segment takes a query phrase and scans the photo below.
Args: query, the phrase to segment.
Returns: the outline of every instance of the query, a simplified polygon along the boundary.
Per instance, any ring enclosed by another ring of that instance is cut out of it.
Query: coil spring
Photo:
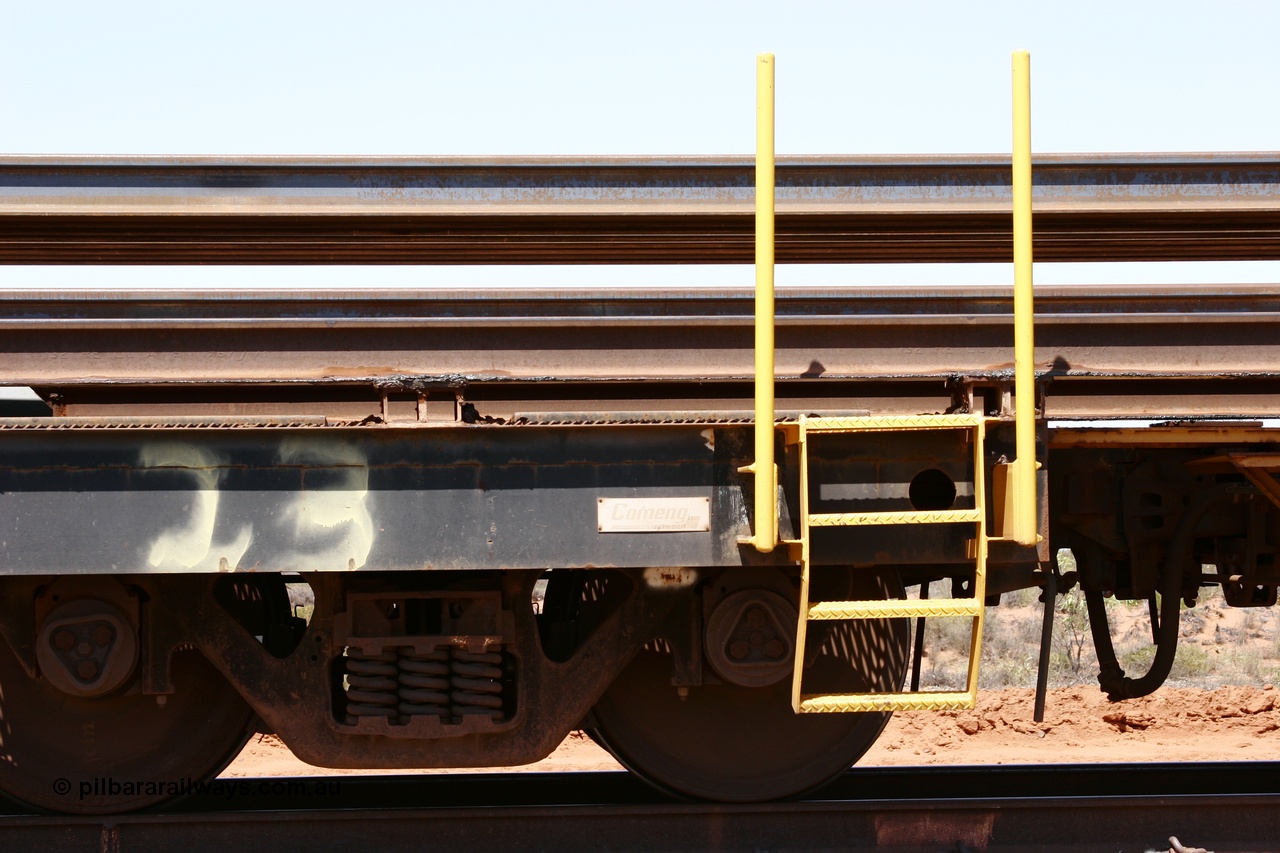
[[[504,715],[501,684],[503,655],[497,651],[474,653],[455,648],[452,653],[450,685],[453,715],[455,719],[474,716],[485,716],[495,721],[501,721]]]
[[[440,649],[424,654],[415,654],[409,649],[402,649],[398,663],[399,673],[398,708],[403,722],[414,716],[430,716],[443,717],[449,714],[450,658],[449,649]]]
[[[428,653],[415,654],[410,648],[388,649],[378,655],[368,655],[351,648],[346,657],[347,689],[346,723],[355,725],[360,717],[387,717],[391,722],[407,723],[415,716],[431,716],[459,722],[464,718],[485,717],[499,723],[505,715],[502,687],[504,654],[496,650],[474,653],[459,649],[440,648]]]
[[[383,717],[394,718],[397,714],[397,652],[393,649],[374,656],[349,647],[345,663],[348,687],[346,693],[346,722],[354,725],[360,717]]]

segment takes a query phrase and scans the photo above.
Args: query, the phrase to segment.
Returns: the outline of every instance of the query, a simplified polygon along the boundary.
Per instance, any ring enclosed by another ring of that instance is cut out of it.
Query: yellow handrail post
[[[751,543],[760,552],[772,552],[777,542],[777,474],[774,456],[775,391],[774,326],[775,159],[774,146],[774,56],[770,52],[757,55],[757,146],[755,168],[755,452],[753,465],[747,467],[755,475],[755,528]]]
[[[1037,504],[1035,434],[1036,403],[1035,399],[1034,318],[1032,261],[1032,190],[1029,52],[1020,50],[1013,53],[1013,166],[1012,181],[1013,201],[1015,376],[1015,423],[1016,457],[1011,470],[1012,529],[1004,532],[1005,537],[1024,545],[1035,545],[1039,539],[1037,532]]]

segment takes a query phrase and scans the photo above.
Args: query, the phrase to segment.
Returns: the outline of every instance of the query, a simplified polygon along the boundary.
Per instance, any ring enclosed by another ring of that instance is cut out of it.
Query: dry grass
[[[1273,608],[1229,608],[1218,588],[1205,588],[1195,608],[1182,607],[1177,655],[1167,684],[1173,686],[1212,689],[1226,685],[1264,686],[1280,682],[1280,618]],[[979,683],[982,689],[1033,686],[1036,678],[1043,612],[1038,590],[1025,590],[1006,595],[1000,606],[986,609]],[[1054,688],[1096,684],[1098,666],[1083,595],[1078,588],[1056,599],[1053,636],[1050,650],[1049,685]],[[925,646],[921,683],[923,690],[964,689],[970,634],[969,619],[931,619],[926,623]],[[1106,601],[1114,647],[1125,674],[1136,677],[1147,671],[1154,654],[1146,602]]]

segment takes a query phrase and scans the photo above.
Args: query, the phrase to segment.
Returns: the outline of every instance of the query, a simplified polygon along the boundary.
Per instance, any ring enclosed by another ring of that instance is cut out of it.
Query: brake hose
[[[1203,491],[1190,503],[1180,519],[1169,546],[1160,585],[1161,601],[1158,638],[1155,655],[1147,672],[1138,678],[1127,677],[1119,664],[1113,647],[1103,593],[1097,590],[1085,590],[1085,596],[1091,631],[1100,667],[1098,679],[1102,689],[1112,702],[1148,695],[1164,683],[1172,668],[1177,648],[1182,585],[1188,561],[1191,557],[1196,528],[1208,509],[1239,487],[1225,484]]]

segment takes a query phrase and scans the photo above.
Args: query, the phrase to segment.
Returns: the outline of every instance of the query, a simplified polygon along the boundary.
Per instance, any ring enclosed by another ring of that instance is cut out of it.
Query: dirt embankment
[[[1097,688],[1082,686],[1051,689],[1043,723],[1033,722],[1033,692],[1026,689],[1007,689],[982,693],[975,711],[917,712],[896,715],[879,740],[859,764],[867,765],[1059,763],[1262,760],[1280,760],[1280,694],[1273,687],[1224,687],[1213,690],[1166,687],[1151,696],[1111,704]]]

